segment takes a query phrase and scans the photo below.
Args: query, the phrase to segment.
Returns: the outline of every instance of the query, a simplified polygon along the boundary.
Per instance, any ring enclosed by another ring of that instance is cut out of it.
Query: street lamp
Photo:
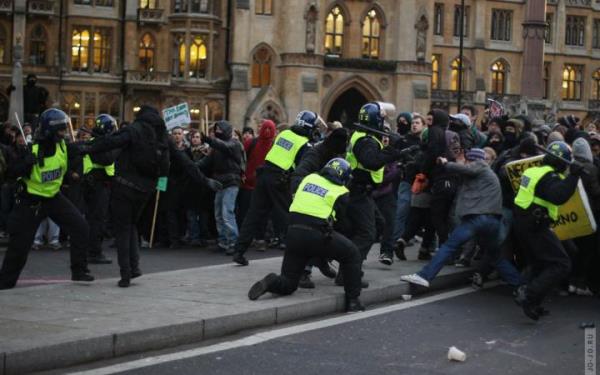
[[[462,103],[463,77],[463,63],[464,41],[464,30],[465,8],[465,1],[461,0],[460,11],[459,30],[459,60],[458,81],[457,104],[457,112],[459,112]]]

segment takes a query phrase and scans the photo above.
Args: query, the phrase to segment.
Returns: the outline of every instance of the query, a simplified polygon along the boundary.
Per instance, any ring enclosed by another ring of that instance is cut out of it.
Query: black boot
[[[308,289],[312,289],[316,288],[314,283],[311,279],[311,275],[308,271],[304,271],[300,277],[298,287],[301,288]]]
[[[242,253],[238,252],[236,252],[232,259],[234,262],[242,266],[248,266],[249,263]]]
[[[254,284],[250,289],[248,293],[248,298],[251,300],[255,300],[267,292],[270,286],[278,277],[275,273],[269,273],[266,277],[259,281]]]
[[[407,259],[404,252],[406,245],[406,243],[404,239],[401,238],[397,240],[396,245],[395,253],[398,259],[402,261],[406,261]]]
[[[92,282],[96,279],[93,276],[88,273],[84,272],[73,272],[72,275],[71,280],[73,281],[86,282]]]
[[[346,297],[345,310],[347,313],[351,313],[365,311],[365,308],[358,297],[352,298],[350,298]]]
[[[111,259],[106,257],[105,255],[101,253],[102,254],[96,255],[92,255],[88,257],[88,263],[91,264],[112,264],[112,260]]]
[[[118,286],[122,288],[125,288],[130,286],[130,278],[123,278],[118,282]]]
[[[516,304],[522,308],[524,314],[529,318],[535,321],[539,320],[541,311],[539,304],[534,303],[529,297],[527,292],[527,288],[525,285],[521,285],[514,293],[514,300]]]

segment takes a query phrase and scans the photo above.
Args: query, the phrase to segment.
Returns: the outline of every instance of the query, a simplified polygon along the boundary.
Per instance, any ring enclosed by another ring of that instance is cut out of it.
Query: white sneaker
[[[413,284],[419,285],[425,287],[429,287],[429,282],[417,274],[415,273],[416,274],[405,275],[400,278],[403,281]]]
[[[575,294],[579,296],[592,296],[594,295],[592,291],[588,288],[587,287],[585,288],[576,288],[576,290]]]

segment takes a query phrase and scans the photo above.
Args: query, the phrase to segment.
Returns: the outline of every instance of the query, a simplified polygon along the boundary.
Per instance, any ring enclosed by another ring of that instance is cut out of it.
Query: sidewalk
[[[230,264],[151,274],[136,279],[129,289],[116,288],[117,279],[101,280],[89,285],[63,284],[13,289],[0,292],[0,375],[7,375],[65,367],[77,364],[121,356],[126,354],[181,345],[223,336],[247,329],[278,324],[343,311],[343,288],[334,286],[333,281],[325,278],[316,269],[312,276],[318,288],[312,290],[300,289],[292,296],[277,297],[267,294],[257,301],[248,301],[247,294],[250,285],[270,272],[279,272],[282,258],[270,258],[251,262],[250,267],[240,267]],[[379,251],[374,247],[365,266],[366,277],[371,287],[362,291],[361,300],[367,305],[400,299],[403,294],[413,294],[426,291],[422,288],[409,290],[409,285],[399,280],[400,275],[414,272],[422,266],[422,261],[397,262],[390,267],[379,264],[376,258]],[[470,272],[454,267],[446,267],[432,285],[431,289],[440,289],[463,284]],[[416,259],[416,249],[407,249],[408,259]]]

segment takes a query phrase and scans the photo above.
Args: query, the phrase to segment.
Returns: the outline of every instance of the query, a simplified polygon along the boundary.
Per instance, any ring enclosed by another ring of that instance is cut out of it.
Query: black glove
[[[214,191],[212,192],[217,192],[223,189],[223,185],[218,181],[213,179],[208,178],[207,180],[207,184],[210,190]]]
[[[585,175],[585,170],[583,164],[576,162],[572,162],[569,169],[571,175],[578,177],[581,177],[584,173]]]
[[[388,137],[389,141],[389,145],[397,149],[401,149],[405,147],[405,141],[404,137],[396,133],[390,133]]]
[[[27,167],[35,165],[37,161],[35,156],[32,153],[28,152],[23,155],[22,154],[22,158],[24,163]]]

